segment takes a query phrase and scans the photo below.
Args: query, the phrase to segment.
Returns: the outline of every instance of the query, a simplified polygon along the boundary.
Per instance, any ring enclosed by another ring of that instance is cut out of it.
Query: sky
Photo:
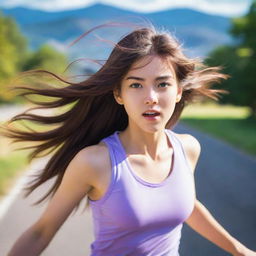
[[[123,1],[117,0],[54,0],[0,0],[0,7],[11,7],[22,6],[37,9],[49,11],[53,11],[66,10],[76,9],[89,6],[94,4],[99,3],[110,5],[129,10],[143,12],[152,12],[159,11],[167,9],[175,8],[184,7],[190,8],[201,11],[211,14],[215,14],[230,17],[234,17],[243,15],[247,12],[249,7],[252,0],[127,0]]]

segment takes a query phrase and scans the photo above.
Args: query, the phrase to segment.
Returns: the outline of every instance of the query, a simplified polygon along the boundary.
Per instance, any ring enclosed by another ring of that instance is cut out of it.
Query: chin
[[[153,133],[151,134],[165,130],[165,127],[163,126],[159,127],[161,126],[150,126],[152,127],[149,126],[147,127],[142,128],[142,130],[148,133]]]

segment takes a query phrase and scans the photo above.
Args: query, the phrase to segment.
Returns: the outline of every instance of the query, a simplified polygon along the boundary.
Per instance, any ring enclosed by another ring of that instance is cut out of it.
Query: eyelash
[[[139,88],[137,87],[133,87],[133,85],[142,85],[138,83],[134,83],[129,86],[132,88]],[[168,86],[172,85],[171,84],[164,82],[159,84],[159,85],[163,84],[167,85],[166,88]],[[161,88],[165,88],[165,87],[161,87]]]

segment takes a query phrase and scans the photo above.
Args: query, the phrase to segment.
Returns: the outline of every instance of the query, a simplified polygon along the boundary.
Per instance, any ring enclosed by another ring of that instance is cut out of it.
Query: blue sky
[[[101,3],[135,11],[146,12],[150,12],[173,8],[186,7],[205,12],[213,14],[217,14],[230,17],[238,16],[242,15],[246,13],[249,7],[252,0],[126,0],[124,1],[110,0],[56,0],[1,0],[0,6],[4,7],[8,7],[23,6],[43,10],[52,11],[74,9],[85,7],[97,3]]]

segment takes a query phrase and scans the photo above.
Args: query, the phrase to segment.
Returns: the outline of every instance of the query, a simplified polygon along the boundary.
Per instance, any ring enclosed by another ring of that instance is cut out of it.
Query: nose
[[[145,101],[145,104],[148,105],[157,104],[158,102],[158,97],[156,92],[152,89],[148,91],[144,101]]]

